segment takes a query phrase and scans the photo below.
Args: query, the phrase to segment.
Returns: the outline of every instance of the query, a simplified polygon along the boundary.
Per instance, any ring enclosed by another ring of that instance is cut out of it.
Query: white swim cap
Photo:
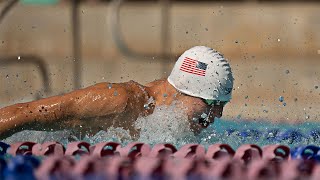
[[[173,70],[168,78],[168,82],[181,92],[191,96],[197,97],[208,100],[230,101],[232,95],[233,83],[233,78],[230,65],[224,57],[217,51],[211,48],[203,46],[196,46],[184,52],[179,58],[175,64]]]

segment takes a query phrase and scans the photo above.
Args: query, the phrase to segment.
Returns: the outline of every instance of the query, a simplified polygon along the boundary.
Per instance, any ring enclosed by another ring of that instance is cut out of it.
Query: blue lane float
[[[5,143],[0,141],[0,156],[3,156],[7,151],[7,149],[11,146]]]
[[[112,168],[108,169],[112,164],[120,169],[125,168],[131,172],[131,174],[113,169],[113,171],[130,177],[134,179],[144,178],[145,168],[153,165],[154,170],[150,169],[148,176],[154,175],[151,170],[157,172],[157,167],[161,175],[167,175],[173,173],[171,169],[176,168],[189,168],[190,173],[183,174],[190,178],[201,179],[198,174],[197,168],[207,168],[207,171],[200,171],[205,175],[209,175],[219,164],[224,167],[223,163],[240,163],[239,165],[247,168],[246,174],[250,176],[250,171],[260,171],[256,167],[264,166],[273,172],[274,163],[280,163],[277,165],[282,166],[282,174],[288,172],[283,168],[297,166],[302,167],[301,172],[305,169],[310,170],[310,177],[312,172],[316,177],[317,171],[311,171],[316,166],[320,171],[320,147],[315,145],[301,146],[291,149],[287,146],[276,145],[276,144],[264,147],[260,147],[253,144],[247,144],[242,146],[232,153],[223,148],[227,146],[232,149],[229,145],[223,144],[212,144],[211,148],[206,148],[200,144],[189,144],[174,151],[166,146],[160,144],[152,147],[147,144],[137,142],[133,144],[124,146],[120,144],[114,149],[106,149],[108,145],[97,144],[87,144],[86,153],[71,153],[77,152],[81,149],[80,145],[86,142],[74,142],[69,143],[64,154],[47,155],[39,156],[35,156],[37,144],[33,145],[32,151],[25,155],[0,156],[0,178],[6,180],[16,180],[20,179],[29,180],[33,180],[39,178],[39,169],[46,170],[47,175],[54,179],[56,175],[63,177],[69,176],[73,179],[105,179],[105,174],[99,174],[106,171],[106,167],[111,174]],[[253,137],[262,132],[251,130],[238,133],[245,137]],[[296,138],[300,134],[295,131],[289,131],[283,134],[290,139]],[[171,153],[172,156],[165,158],[156,158],[155,154],[156,150],[160,153]],[[228,158],[220,161],[216,155],[227,152],[232,160]],[[167,166],[167,169],[162,169],[158,163],[163,163],[162,166]],[[133,151],[137,151],[134,157],[129,156]],[[106,154],[100,152],[110,150],[113,152]],[[98,168],[101,164],[105,168]],[[59,144],[54,144],[57,149]],[[52,173],[59,170],[58,174]],[[111,143],[115,144],[115,142],[107,142],[107,144]],[[97,149],[100,153],[96,154]],[[10,145],[14,147],[15,143]],[[65,165],[60,167],[61,163]],[[287,166],[288,163],[292,165]]]
[[[309,146],[304,146],[295,148],[291,150],[291,158],[294,159],[311,160],[313,160],[319,163],[320,163],[320,148],[319,146],[311,145],[307,145]]]
[[[13,180],[24,179],[31,180],[36,179],[35,174],[34,176],[35,169],[37,169],[40,165],[41,162],[35,157],[29,155],[23,156],[19,155],[12,158],[8,163],[6,168],[4,169],[4,173],[3,173],[6,178],[6,180]]]

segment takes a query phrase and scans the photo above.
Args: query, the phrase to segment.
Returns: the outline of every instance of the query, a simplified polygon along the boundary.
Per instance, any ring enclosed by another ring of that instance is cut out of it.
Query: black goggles
[[[210,106],[221,106],[222,104],[223,107],[229,102],[225,101],[213,100],[203,99],[204,103],[205,103]]]

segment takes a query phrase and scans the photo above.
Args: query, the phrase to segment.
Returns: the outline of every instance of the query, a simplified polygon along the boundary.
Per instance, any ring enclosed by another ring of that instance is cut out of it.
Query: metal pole
[[[73,50],[73,65],[74,75],[73,79],[74,83],[74,89],[78,89],[81,88],[81,84],[82,80],[81,75],[82,62],[81,57],[81,45],[80,26],[80,21],[79,10],[80,0],[72,0],[72,30]]]
[[[140,61],[148,61],[156,56],[156,57],[160,59],[165,63],[170,63],[170,59],[169,61],[170,56],[171,56],[167,50],[167,54],[163,52],[164,49],[170,49],[170,44],[169,37],[170,39],[168,28],[169,20],[169,16],[170,14],[166,11],[169,11],[169,7],[170,3],[165,1],[162,5],[162,14],[161,18],[168,18],[164,20],[162,20],[162,24],[166,27],[162,27],[161,36],[162,40],[161,41],[162,45],[161,46],[161,52],[160,54],[148,53],[142,54],[144,53],[138,53],[131,50],[126,43],[121,32],[120,23],[120,11],[121,5],[126,1],[124,0],[113,0],[112,3],[111,15],[110,15],[112,39],[113,37],[115,44],[123,55],[133,58]],[[162,3],[162,0],[161,1],[160,3]]]
[[[15,5],[20,1],[18,0],[10,0],[12,1],[8,1],[4,8],[1,10],[0,15],[0,23],[2,22],[4,18],[7,14],[13,7]]]
[[[161,5],[162,24],[161,27],[162,27],[161,32],[161,43],[162,57],[165,58],[170,58],[169,53],[170,55],[171,42],[168,40],[170,40],[169,27],[170,21],[170,17],[169,10],[170,4],[169,0],[162,0],[160,1]],[[162,73],[166,72],[166,74],[169,69],[168,68],[168,63],[169,59],[165,59],[162,63]]]
[[[42,79],[42,85],[46,96],[51,94],[52,91],[51,86],[51,82],[48,69],[47,67],[48,67],[44,59],[38,56],[34,55],[21,55],[21,60],[17,59],[17,56],[8,56],[0,57],[0,66],[7,66],[12,65],[23,66],[27,64],[33,65],[36,69],[39,69],[40,76]],[[41,97],[37,97],[38,100]]]

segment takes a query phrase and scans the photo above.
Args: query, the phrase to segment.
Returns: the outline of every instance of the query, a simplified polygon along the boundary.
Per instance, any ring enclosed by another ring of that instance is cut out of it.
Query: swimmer
[[[214,122],[215,117],[220,118],[225,104],[230,101],[233,87],[233,78],[230,66],[226,59],[217,51],[208,47],[202,46],[195,46],[182,54],[177,60],[169,77],[165,79],[156,80],[145,85],[132,81],[121,83],[101,83],[82,89],[71,92],[63,95],[46,98],[30,102],[16,104],[0,109],[0,140],[22,130],[40,130],[51,131],[67,129],[71,129],[93,135],[101,130],[106,130],[110,127],[121,127],[129,131],[132,137],[138,138],[139,132],[134,128],[134,124],[139,116],[143,117],[152,114],[155,107],[162,106],[168,106],[174,103],[177,110],[182,111],[187,115],[190,126],[190,130],[197,134],[203,129],[209,126],[209,124]]]

